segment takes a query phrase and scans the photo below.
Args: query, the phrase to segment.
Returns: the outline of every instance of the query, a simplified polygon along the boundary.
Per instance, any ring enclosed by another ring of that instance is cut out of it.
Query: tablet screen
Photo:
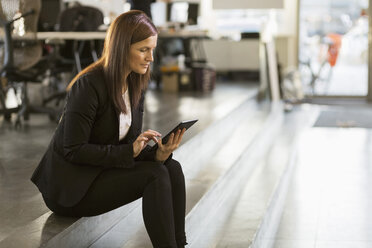
[[[168,133],[167,135],[162,138],[162,142],[163,144],[167,143],[169,138],[171,134],[176,132],[180,129],[186,128],[186,131],[189,128],[199,120],[196,119],[194,120],[189,120],[180,122],[178,125],[169,132]],[[158,145],[159,144],[156,144],[151,148],[156,149],[157,149]]]

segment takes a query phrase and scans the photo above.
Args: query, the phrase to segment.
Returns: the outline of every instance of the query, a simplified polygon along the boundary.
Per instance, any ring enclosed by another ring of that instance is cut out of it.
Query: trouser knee
[[[166,167],[162,165],[156,164],[158,165],[154,165],[153,174],[154,177],[158,184],[162,187],[169,188],[171,187],[170,180],[170,176],[168,171]]]
[[[178,161],[172,159],[168,161],[165,164],[166,168],[167,167],[169,174],[172,179],[174,179],[173,181],[177,182],[184,183],[184,175],[182,167]]]

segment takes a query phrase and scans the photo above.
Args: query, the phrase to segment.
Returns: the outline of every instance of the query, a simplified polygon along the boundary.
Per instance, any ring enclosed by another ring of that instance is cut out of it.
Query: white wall
[[[215,15],[212,6],[213,2],[212,1],[214,0],[201,0],[200,5],[200,19],[199,17],[200,24],[199,24],[201,29],[209,29],[209,30],[212,34],[215,30]]]
[[[217,71],[228,71],[251,70],[259,70],[259,39],[248,39],[237,42],[229,40],[204,40],[203,43],[204,49],[209,63],[213,64]]]
[[[297,11],[298,1],[300,0],[284,0],[284,7],[282,16],[283,18],[282,23],[280,23],[278,32],[280,33],[289,34],[295,35],[297,31],[296,21],[298,16]]]

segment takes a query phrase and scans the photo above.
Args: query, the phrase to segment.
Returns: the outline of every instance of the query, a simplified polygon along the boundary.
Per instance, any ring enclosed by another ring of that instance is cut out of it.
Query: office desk
[[[37,39],[40,40],[54,39],[71,40],[101,40],[105,39],[106,35],[106,32],[38,32],[37,35]]]
[[[181,38],[185,39],[198,38],[206,38],[207,36],[207,31],[205,30],[189,30],[171,31],[165,31],[161,30],[159,33],[159,38]]]
[[[38,32],[36,36],[37,40],[49,41],[53,44],[54,42],[58,47],[59,43],[52,40],[62,40],[61,41],[69,40],[73,41],[73,54],[77,70],[79,73],[82,69],[81,55],[84,46],[86,42],[90,45],[91,54],[93,59],[93,61],[97,61],[98,57],[97,52],[95,41],[99,40],[103,41],[106,36],[106,32],[95,31],[97,32]]]
[[[103,40],[106,36],[106,32],[95,31],[97,32],[37,32],[37,39],[41,40],[52,39],[78,40]],[[207,37],[207,32],[203,30],[196,30],[190,31],[182,30],[177,32],[163,31],[159,31],[159,38],[181,38],[186,39],[199,38],[203,38]]]
[[[100,32],[96,31],[98,32],[37,32],[36,34],[36,38],[34,33],[27,33],[24,35],[12,35],[12,40],[15,41],[26,41],[30,40],[31,41],[36,39],[39,40],[55,39],[68,40],[101,40],[105,39],[106,35],[106,32]],[[1,29],[0,31],[0,40],[3,40],[4,35]]]
[[[167,40],[172,39],[180,39],[183,41],[186,58],[187,62],[192,61],[191,54],[190,41],[194,39],[199,40],[197,39],[202,39],[207,38],[207,32],[203,30],[181,30],[176,32],[166,31],[160,31],[158,37],[159,35],[159,43],[163,43],[161,42],[167,43]],[[95,32],[37,32],[37,40],[64,40],[85,41],[104,40],[106,36],[106,32],[97,31]],[[79,71],[81,70],[80,61],[76,53],[75,59],[78,61],[76,62]],[[94,57],[95,61],[97,58],[95,55]],[[201,55],[204,56],[204,53]]]
[[[159,56],[167,55],[167,44],[173,40],[178,40],[182,41],[183,47],[183,52],[182,52],[185,56],[185,62],[187,67],[191,66],[192,62],[196,62],[201,61],[205,62],[206,58],[204,50],[202,46],[202,39],[209,39],[208,35],[206,30],[192,30],[182,29],[178,31],[160,30],[159,35],[158,44],[161,55]]]

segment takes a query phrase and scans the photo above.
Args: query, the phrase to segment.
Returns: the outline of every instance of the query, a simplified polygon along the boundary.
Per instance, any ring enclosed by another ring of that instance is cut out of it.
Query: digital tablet
[[[188,129],[199,120],[197,119],[193,120],[189,120],[180,122],[177,126],[170,131],[167,135],[162,138],[162,144],[166,144],[168,142],[168,138],[169,140],[171,134],[176,132],[180,129],[181,130],[184,128]],[[158,145],[157,142],[153,147],[152,145],[152,149],[157,149]]]

